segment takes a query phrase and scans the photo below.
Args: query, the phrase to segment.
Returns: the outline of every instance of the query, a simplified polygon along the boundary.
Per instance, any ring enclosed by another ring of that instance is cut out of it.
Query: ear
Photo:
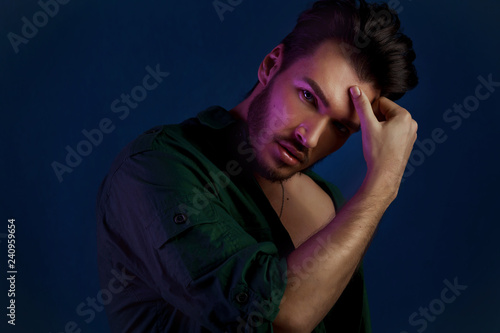
[[[283,54],[284,46],[283,44],[279,44],[266,56],[262,62],[259,67],[258,74],[258,78],[260,82],[265,87],[271,80],[281,67],[283,60]]]

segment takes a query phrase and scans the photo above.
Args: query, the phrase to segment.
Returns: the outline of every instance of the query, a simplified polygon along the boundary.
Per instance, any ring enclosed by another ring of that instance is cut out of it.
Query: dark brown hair
[[[353,66],[361,80],[374,83],[381,91],[381,95],[394,100],[401,98],[406,92],[417,85],[418,79],[413,62],[416,56],[412,46],[412,40],[400,31],[400,21],[395,11],[389,8],[387,4],[369,4],[364,0],[357,1],[353,0],[321,0],[314,3],[312,7],[301,14],[293,31],[283,39],[284,49],[284,56],[281,71],[285,70],[298,59],[311,55],[324,41],[331,40],[339,42],[343,53]]]

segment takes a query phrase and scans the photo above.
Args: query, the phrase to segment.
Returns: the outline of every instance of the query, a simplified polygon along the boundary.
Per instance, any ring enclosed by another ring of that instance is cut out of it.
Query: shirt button
[[[236,295],[236,301],[241,304],[243,304],[247,302],[249,297],[248,293],[244,292],[241,292]]]
[[[187,218],[186,214],[180,213],[174,215],[173,220],[176,224],[182,224],[186,222],[188,218]]]

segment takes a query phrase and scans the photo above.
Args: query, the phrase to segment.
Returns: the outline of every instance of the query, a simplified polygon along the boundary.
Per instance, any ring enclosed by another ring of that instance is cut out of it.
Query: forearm
[[[277,332],[311,332],[330,310],[342,293],[363,256],[382,216],[389,205],[396,197],[403,173],[414,143],[418,126],[407,111],[385,97],[377,99],[373,109],[367,97],[356,85],[350,88],[351,99],[361,122],[363,150],[368,172],[360,189],[329,224],[292,252],[288,258],[288,281],[277,318],[274,323]],[[381,122],[375,117],[375,112],[380,114]]]
[[[382,177],[375,178],[367,177],[360,189],[328,225],[310,238],[289,255],[287,259],[288,267],[288,281],[277,318],[274,322],[276,332],[285,331],[310,332],[326,315],[340,296],[360,262],[372,238],[382,216],[397,192],[393,186],[387,186]]]

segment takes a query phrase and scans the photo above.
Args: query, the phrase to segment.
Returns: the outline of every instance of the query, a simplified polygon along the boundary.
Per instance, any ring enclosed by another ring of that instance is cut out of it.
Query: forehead
[[[286,71],[294,82],[303,81],[305,77],[314,80],[324,93],[330,104],[345,107],[350,103],[350,98],[348,92],[349,86],[358,85],[366,94],[370,101],[373,101],[379,97],[380,93],[371,82],[362,81],[358,76],[355,70],[347,58],[348,52],[343,51],[342,46],[338,43],[334,41],[326,41],[320,45],[314,53],[306,57],[299,59]]]

